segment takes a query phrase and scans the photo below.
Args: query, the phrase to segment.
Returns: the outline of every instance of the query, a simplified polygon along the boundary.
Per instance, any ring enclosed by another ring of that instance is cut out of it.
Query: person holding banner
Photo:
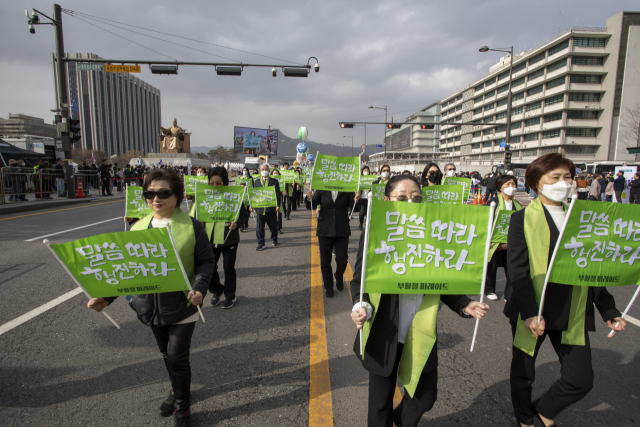
[[[279,234],[283,234],[282,229],[282,212],[278,212],[277,215],[277,229]],[[271,176],[280,176],[280,171],[277,169],[272,169],[270,175]],[[280,199],[282,198],[282,194],[281,192],[279,197]],[[282,204],[283,200],[280,200],[280,204]]]
[[[429,186],[436,186],[441,184],[443,180],[443,175],[438,165],[432,162],[426,165],[422,173],[420,184],[422,188]]]
[[[507,243],[492,243],[490,254],[491,258],[488,266],[485,287],[485,294],[489,300],[495,301],[499,299],[495,292],[498,267],[503,267],[505,272],[506,284],[504,295],[505,300],[509,298],[510,286],[509,274],[507,260]],[[500,210],[496,210],[496,218],[500,211],[517,211],[522,210],[522,205],[513,198],[517,188],[517,181],[515,175],[502,175],[496,179],[496,188],[498,195],[491,199],[486,201],[485,205],[488,206],[495,202]]]
[[[535,416],[546,426],[553,426],[555,418],[566,408],[584,398],[593,387],[594,380],[588,331],[595,331],[594,305],[610,328],[616,331],[624,331],[626,324],[616,306],[614,298],[605,287],[571,286],[548,282],[541,317],[537,316],[549,263],[564,223],[566,214],[563,203],[569,193],[575,173],[575,164],[558,153],[551,153],[535,159],[526,169],[526,179],[531,189],[536,191],[539,197],[531,202],[526,208],[511,215],[508,237],[507,259],[513,294],[508,298],[504,311],[510,322],[513,336],[512,359],[510,376],[511,394],[515,417],[522,426],[533,426]],[[560,378],[545,392],[532,403],[532,387],[535,377],[535,361],[541,346],[548,335],[561,364]]]
[[[255,208],[257,216],[256,223],[257,251],[263,250],[265,243],[265,225],[268,224],[271,234],[272,246],[278,246],[277,214],[280,210],[281,202],[281,194],[279,184],[277,180],[269,178],[269,164],[263,163],[260,167],[261,178],[254,181],[254,188],[267,187],[273,186],[275,188],[277,204],[275,208],[271,207],[265,208]],[[249,210],[252,212],[253,210],[250,206]]]
[[[368,204],[368,195],[371,189],[364,189],[359,193],[360,197],[359,202],[360,206],[359,213],[359,230],[362,231],[363,229],[363,224],[367,214]],[[361,168],[361,175],[366,175],[366,176],[370,175],[370,169],[367,165]]]
[[[485,304],[473,301],[464,295],[382,294],[360,294],[365,234],[362,232],[351,287],[354,304],[351,317],[358,329],[362,329],[367,320],[374,318],[368,337],[364,343],[364,358],[360,353],[360,340],[358,335],[354,344],[354,351],[369,374],[368,427],[390,427],[394,425],[409,427],[417,426],[423,414],[432,408],[437,398],[437,339],[428,352],[424,350],[430,346],[425,329],[436,330],[437,310],[432,310],[422,301],[430,301],[426,296],[435,296],[461,317],[482,319],[490,308]],[[422,203],[421,190],[417,179],[412,176],[400,175],[390,179],[386,186],[384,200],[413,202]],[[397,377],[404,377],[405,393],[400,405],[394,410],[393,401]],[[411,380],[407,381],[406,373]],[[361,297],[363,302],[360,308]]]
[[[391,173],[389,165],[383,165],[380,170],[380,175],[374,183],[375,184],[385,184],[389,181],[390,177],[390,173]]]
[[[138,319],[144,324],[151,327],[171,381],[172,388],[167,399],[160,405],[160,415],[165,416],[174,415],[174,421],[177,426],[187,425],[190,414],[190,397],[191,369],[189,360],[191,341],[198,315],[198,308],[207,292],[212,275],[214,258],[209,240],[201,223],[191,217],[180,208],[184,193],[184,183],[178,174],[170,169],[157,169],[150,173],[143,183],[143,195],[153,212],[140,220],[132,227],[131,231],[165,227],[170,223],[170,231],[176,245],[180,259],[194,290],[154,294],[134,295],[129,304],[136,311]],[[88,308],[99,312],[114,301],[115,297],[110,298],[93,298],[87,303]]]
[[[246,166],[242,168],[242,178],[246,180],[250,180],[251,182],[251,186],[253,186],[253,178],[248,168]],[[256,169],[254,172],[256,174],[258,173]]]
[[[284,188],[282,194],[282,204],[284,216],[289,221],[292,207],[291,204],[292,203],[293,189],[294,184],[289,183],[285,183]],[[282,168],[285,172],[289,170],[289,162],[285,162]]]

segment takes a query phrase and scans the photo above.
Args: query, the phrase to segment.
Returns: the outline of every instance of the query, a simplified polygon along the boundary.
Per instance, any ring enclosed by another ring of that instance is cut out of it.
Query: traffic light
[[[426,124],[422,124],[421,127],[421,129],[434,129],[434,125],[432,124],[428,125]]]
[[[508,145],[505,147],[504,160],[504,167],[505,171],[508,171],[510,168],[511,164],[512,152],[511,153],[510,148]]]
[[[78,143],[81,138],[81,135],[80,120],[72,119],[68,119],[70,144],[72,145]]]
[[[401,124],[395,124],[391,123],[386,126],[390,129],[399,129],[401,126]]]
[[[343,128],[354,128],[354,124],[352,123],[340,123],[340,127]]]

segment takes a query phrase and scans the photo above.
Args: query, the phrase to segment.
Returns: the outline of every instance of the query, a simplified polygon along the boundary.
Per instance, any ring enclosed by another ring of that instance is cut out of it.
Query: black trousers
[[[588,192],[582,192],[578,191],[577,193],[578,197],[578,200],[587,200],[588,196]]]
[[[282,230],[282,213],[278,212],[277,215],[277,228],[278,230]]]
[[[163,356],[165,365],[170,378],[175,400],[175,407],[178,409],[186,409],[190,407],[190,388],[191,376],[190,359],[189,361],[191,340],[195,327],[195,322],[180,324],[165,326],[152,325],[152,331],[156,339],[159,349]]]
[[[366,218],[368,206],[368,200],[366,199],[361,199],[360,202],[359,218],[359,222],[362,226]]]
[[[417,426],[423,414],[431,409],[437,399],[437,384],[438,378],[437,369],[422,373],[413,397],[409,396],[406,392],[399,406],[394,411],[393,402],[398,368],[402,353],[403,344],[398,343],[396,358],[392,372],[388,378],[369,373],[368,427],[392,427],[394,423],[399,427],[412,427]],[[437,350],[435,346],[429,358],[437,356]],[[425,366],[430,366],[428,361]]]
[[[215,262],[212,278],[210,282],[209,291],[218,295],[224,293],[225,299],[229,300],[233,300],[236,295],[237,276],[235,267],[237,252],[237,244],[220,247],[213,247],[213,250]],[[218,271],[218,263],[221,256],[223,257],[223,269],[225,276],[224,287],[221,283]]]
[[[281,208],[282,209],[284,209],[284,215],[285,217],[289,217],[291,212],[291,199],[288,195],[284,195],[283,198],[283,202]]]
[[[102,179],[102,186],[101,190],[103,195],[107,194],[111,194],[110,187],[110,180],[108,179]]]
[[[640,204],[640,195],[630,194],[629,203],[632,204]]]
[[[487,192],[488,196],[489,199],[495,197],[497,193],[495,188],[487,188],[486,194]]]
[[[500,251],[496,250],[493,255],[488,265],[487,272],[487,276],[485,286],[485,295],[495,293],[496,289],[497,272],[499,267],[503,267],[504,269],[508,287],[509,283],[509,279],[507,263],[507,250]],[[505,298],[507,294],[507,288],[505,288]]]
[[[292,204],[291,209],[295,211],[296,210],[299,203],[299,197],[298,192],[300,192],[296,189],[293,189],[292,192]]]
[[[257,242],[259,246],[265,246],[265,225],[268,225],[271,233],[271,239],[273,243],[277,242],[277,237],[278,233],[277,226],[277,215],[275,212],[271,212],[264,215],[256,213],[256,232]]]
[[[520,422],[532,426],[534,422],[534,407],[537,412],[549,419],[554,419],[567,407],[579,401],[587,395],[593,387],[594,377],[593,373],[589,335],[585,331],[585,346],[566,345],[561,343],[562,331],[548,330],[538,339],[533,358],[516,347],[512,347],[512,360],[510,376],[511,394],[516,419]],[[534,402],[532,402],[532,386],[535,379],[535,362],[541,346],[548,335],[561,364],[560,378]],[[516,324],[511,321],[512,333],[515,337]]]
[[[321,267],[324,289],[333,289],[333,280],[334,276],[338,280],[343,280],[343,275],[346,269],[348,261],[348,243],[349,239],[348,235],[343,237],[318,237]],[[334,248],[335,248],[337,269],[333,277],[332,264],[332,253]]]

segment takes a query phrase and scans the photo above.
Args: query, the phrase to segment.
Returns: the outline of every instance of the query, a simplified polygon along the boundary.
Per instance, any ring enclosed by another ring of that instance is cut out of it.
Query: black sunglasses
[[[156,196],[160,199],[167,199],[173,195],[174,194],[173,190],[169,189],[163,189],[165,190],[155,191],[143,191],[143,197],[148,200],[153,200]]]
[[[432,170],[430,171],[428,171],[428,175],[432,175],[441,174],[441,172]]]

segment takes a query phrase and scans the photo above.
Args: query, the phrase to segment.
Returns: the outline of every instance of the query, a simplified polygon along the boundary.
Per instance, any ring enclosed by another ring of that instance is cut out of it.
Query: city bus
[[[592,174],[599,173],[606,174],[610,173],[614,173],[616,167],[631,166],[640,166],[640,163],[635,163],[619,161],[603,161],[601,162],[588,163],[586,166],[586,171]]]

